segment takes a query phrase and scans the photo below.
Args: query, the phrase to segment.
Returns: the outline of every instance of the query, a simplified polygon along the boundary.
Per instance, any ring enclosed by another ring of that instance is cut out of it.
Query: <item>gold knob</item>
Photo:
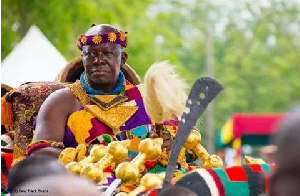
[[[136,180],[139,176],[139,170],[137,166],[130,162],[123,162],[118,165],[115,171],[116,173],[116,177],[120,179],[126,184],[134,184]]]
[[[161,147],[163,143],[163,139],[162,138],[158,138],[152,139],[153,138],[148,138],[141,141],[138,148],[139,150],[139,154],[130,162],[124,162],[118,165],[116,169],[116,176],[123,181],[123,183],[127,184],[134,183],[137,179],[139,177],[139,173],[143,171],[145,167],[143,165],[146,159],[147,160],[155,161],[159,159],[161,155]]]
[[[133,196],[137,195],[147,189],[153,188],[158,186],[162,185],[164,177],[165,177],[165,173],[155,174],[151,173],[147,173],[142,177],[140,182],[140,186],[138,187],[127,195],[132,196]]]
[[[106,152],[105,154],[98,162],[85,164],[82,168],[80,172],[81,175],[86,177],[97,182],[101,181],[103,177],[103,171],[106,167],[110,166],[114,166],[116,162],[121,162],[125,160],[127,158],[128,152],[127,146],[125,142],[121,141],[114,141],[109,144],[106,148]],[[95,148],[94,157],[96,160],[96,154],[99,154],[98,155],[104,152],[101,150],[97,150]],[[100,151],[96,153],[97,152],[95,151]]]
[[[200,145],[201,139],[201,134],[196,130],[192,130],[190,134],[189,135],[189,136],[184,145],[185,148],[190,149],[194,149],[196,148],[199,143]]]

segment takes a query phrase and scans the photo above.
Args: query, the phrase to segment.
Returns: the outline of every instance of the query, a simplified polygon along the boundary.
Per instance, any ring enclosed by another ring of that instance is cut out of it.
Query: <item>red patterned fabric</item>
[[[234,167],[229,167],[225,169],[227,175],[231,182],[232,181],[239,181],[243,182],[247,181],[247,177],[245,172],[243,168],[239,166],[232,166]]]
[[[258,164],[249,164],[250,167],[253,172],[262,172],[262,169],[260,165]]]
[[[1,159],[3,160],[0,160],[5,162],[1,162],[1,182],[6,186],[8,185],[7,180],[7,175],[9,171],[11,168],[12,163],[13,159],[13,155],[14,154],[10,153],[1,152]]]

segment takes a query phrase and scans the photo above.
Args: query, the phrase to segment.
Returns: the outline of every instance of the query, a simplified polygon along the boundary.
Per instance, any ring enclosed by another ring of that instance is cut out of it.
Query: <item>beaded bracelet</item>
[[[53,141],[49,140],[36,140],[38,141],[32,142],[27,146],[26,155],[26,156],[30,156],[30,154],[34,151],[38,149],[49,147],[58,148],[64,149],[65,146],[64,145],[62,142]]]

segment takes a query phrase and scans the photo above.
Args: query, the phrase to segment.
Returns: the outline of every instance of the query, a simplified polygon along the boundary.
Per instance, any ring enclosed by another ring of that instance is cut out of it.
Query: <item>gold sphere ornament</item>
[[[102,180],[103,176],[103,171],[96,167],[95,164],[91,163],[89,163],[82,167],[80,174],[80,175],[90,179],[96,182],[100,182]]]
[[[148,189],[160,186],[163,184],[164,176],[165,178],[165,173],[154,174],[152,173],[147,173],[142,177],[140,182],[140,186],[139,186],[134,190],[127,195],[129,196],[133,196],[137,195],[142,192]]]
[[[106,167],[111,166],[115,166],[116,161],[117,162],[121,162],[125,160],[126,160],[128,152],[127,146],[127,142],[121,141],[113,141],[106,147],[106,151],[105,154],[98,162],[94,163],[89,163],[84,165],[80,172],[81,175],[86,177],[96,182],[100,182],[104,176],[103,171]]]
[[[86,153],[87,155],[88,148],[87,144],[79,144],[76,148],[76,154],[77,154],[76,158],[78,162],[86,158]]]
[[[91,161],[94,163],[98,161],[105,155],[106,151],[106,147],[103,145],[101,145],[95,144],[92,148],[90,152]]]
[[[115,171],[116,175],[117,178],[121,179],[124,183],[125,184],[134,184],[136,180],[139,176],[139,170],[137,166],[130,162],[123,162],[118,165]]]
[[[111,142],[107,147],[107,150],[108,154],[112,155],[114,157],[115,161],[119,163],[124,161],[125,160],[126,160],[128,154],[128,150],[124,142],[115,141]]]
[[[142,153],[146,155],[146,160],[155,161],[160,158],[162,151],[161,147],[163,143],[163,138],[159,138],[151,139],[153,138],[148,138],[141,141],[138,147],[140,153]]]
[[[142,173],[145,169],[144,165],[145,160],[149,160],[154,161],[158,160],[160,157],[162,152],[161,147],[163,143],[163,139],[161,138],[157,138],[153,139],[151,138],[147,138],[143,140],[139,144],[138,148],[139,150],[139,154],[130,162],[125,162],[118,165],[116,169],[116,177],[120,179],[126,184],[134,183],[137,179],[139,177],[139,173]]]
[[[202,165],[200,165],[204,168],[216,168],[221,167],[223,166],[223,162],[221,158],[219,156],[215,155],[210,155],[207,151],[201,144],[201,134],[196,130],[192,130],[188,137],[188,138],[184,145],[185,148],[192,151],[196,156],[202,160]]]
[[[201,165],[202,168],[207,168],[205,169],[212,168],[218,168],[223,167],[223,161],[219,156],[215,155],[210,155],[208,159],[203,161]]]
[[[245,156],[244,159],[246,164],[265,164],[266,163],[263,159],[250,157],[251,156]]]
[[[163,179],[164,178],[160,178],[157,174],[150,173],[146,173],[148,174],[145,174],[142,178],[140,182],[141,185],[147,187],[145,188],[150,188],[162,185]]]
[[[76,174],[80,174],[80,173],[82,166],[80,163],[74,161],[69,163],[65,166],[71,173]]]
[[[58,160],[65,165],[75,160],[77,153],[75,148],[70,147],[68,148],[64,148],[66,149],[62,150],[59,156]]]
[[[98,162],[105,154],[106,152],[106,146],[105,146],[101,144],[94,144],[90,151],[90,155],[81,161],[80,162],[80,163],[82,166],[88,163],[94,163]]]
[[[199,143],[200,145],[201,139],[201,134],[196,130],[192,130],[188,137],[188,138],[185,143],[184,146],[185,148],[190,149],[194,149],[196,148]]]
[[[218,168],[223,167],[223,160],[221,159],[222,158],[216,155],[211,155],[210,157],[210,161],[213,167]]]

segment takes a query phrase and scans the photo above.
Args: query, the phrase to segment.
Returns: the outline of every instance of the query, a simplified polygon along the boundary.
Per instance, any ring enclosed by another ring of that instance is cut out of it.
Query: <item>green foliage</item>
[[[2,61],[21,39],[32,24],[36,24],[48,38],[69,61],[80,54],[76,46],[77,35],[84,33],[92,23],[110,23],[129,32],[128,62],[142,77],[150,65],[156,61],[167,60],[176,65],[177,69],[190,85],[196,78],[206,75],[205,62],[206,30],[209,26],[213,28],[212,32],[214,40],[214,76],[224,86],[224,90],[215,101],[215,128],[219,129],[234,112],[283,112],[300,101],[300,63],[299,59],[300,49],[300,4],[296,1],[268,0],[268,5],[254,1],[227,1],[234,7],[224,4],[217,4],[218,1],[206,1],[202,0],[186,1],[174,0],[170,1],[160,0],[145,0],[141,1],[121,0],[96,0],[92,1],[78,0],[2,0],[1,39]],[[220,32],[217,27],[222,27]]]

